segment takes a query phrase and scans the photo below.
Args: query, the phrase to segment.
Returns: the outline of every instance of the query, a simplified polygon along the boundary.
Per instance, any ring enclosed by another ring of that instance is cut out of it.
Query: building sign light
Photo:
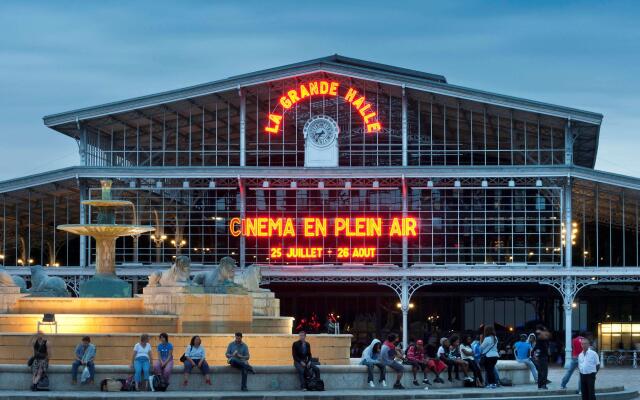
[[[240,219],[236,217],[230,220],[229,227],[231,235],[235,237],[241,236],[258,238],[265,237],[295,237],[300,235],[307,238],[332,236],[337,237],[378,237],[382,236],[395,237],[417,237],[417,221],[414,217],[393,218],[387,230],[383,232],[382,218],[359,217],[355,218],[332,218],[334,219],[307,217],[302,218],[302,228],[300,233],[295,230],[295,218],[275,218],[261,217]]]
[[[378,132],[382,128],[380,123],[377,119],[377,113],[373,108],[372,104],[366,100],[364,95],[359,94],[357,90],[351,87],[341,90],[340,82],[320,80],[300,84],[298,88],[292,88],[286,91],[284,95],[279,99],[278,105],[276,110],[268,115],[267,123],[264,128],[265,132],[271,134],[275,134],[279,132],[285,112],[291,109],[304,99],[319,95],[326,96],[342,97],[347,102],[358,111],[365,126],[368,133]]]
[[[229,223],[229,230],[231,235],[237,237],[241,236],[258,239],[265,238],[291,238],[302,237],[311,239],[331,237],[338,238],[377,238],[385,236],[391,238],[416,237],[418,233],[418,221],[412,217],[393,217],[383,225],[383,219],[378,217],[330,218],[306,217],[298,218],[279,218],[259,217],[242,219],[237,217],[231,219]],[[323,246],[313,245],[307,246],[282,247],[278,246],[270,247],[270,260],[307,260],[334,257],[338,261],[376,259],[378,248],[369,246],[355,247],[349,247],[339,246],[334,249],[325,249]]]

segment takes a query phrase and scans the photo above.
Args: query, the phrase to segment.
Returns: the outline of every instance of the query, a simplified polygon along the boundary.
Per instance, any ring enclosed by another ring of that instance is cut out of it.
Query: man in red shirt
[[[584,338],[582,334],[577,334],[573,336],[572,342],[572,357],[565,374],[562,379],[561,384],[561,388],[565,389],[573,373],[578,367],[578,357],[582,350],[582,341]],[[578,379],[578,393],[580,393],[580,379]]]

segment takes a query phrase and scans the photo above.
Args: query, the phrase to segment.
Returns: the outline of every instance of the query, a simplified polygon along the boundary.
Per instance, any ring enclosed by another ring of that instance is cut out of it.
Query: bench
[[[196,369],[189,378],[189,385],[186,389],[182,386],[183,376],[183,366],[174,366],[169,387],[169,391],[184,390],[234,391],[240,388],[240,372],[229,366],[211,366],[212,386],[206,385],[202,376]],[[50,365],[48,372],[50,380],[50,389],[54,391],[94,391],[99,390],[99,381],[108,378],[124,378],[133,374],[132,369],[127,366],[113,365],[96,365],[95,385],[78,384],[71,386],[70,365]],[[298,376],[293,366],[255,366],[256,375],[249,375],[248,386],[250,391],[289,390],[297,390],[299,386]],[[320,370],[327,389],[335,390],[346,389],[368,389],[366,367],[359,365],[321,365]],[[30,368],[25,365],[0,364],[0,390],[29,390],[31,382]],[[498,363],[501,378],[507,378],[517,385],[531,382],[530,372],[524,364],[505,360]],[[406,365],[402,382],[405,387],[413,389],[411,367]],[[446,382],[446,371],[444,374],[445,384],[432,385],[432,388],[441,388],[462,387],[462,381]],[[387,382],[390,388],[395,380],[395,373],[387,371]],[[428,375],[433,382],[433,373]],[[377,380],[378,372],[376,368],[375,375]]]

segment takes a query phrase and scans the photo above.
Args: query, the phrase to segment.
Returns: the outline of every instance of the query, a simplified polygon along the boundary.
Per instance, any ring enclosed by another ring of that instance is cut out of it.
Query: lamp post
[[[167,238],[167,236],[163,234],[159,233],[158,235],[152,234],[151,233],[150,237],[153,241],[156,247],[156,263],[160,263],[161,261],[161,246],[163,250],[163,243]]]
[[[174,240],[176,239],[172,240],[171,239],[171,243],[176,249],[176,254],[180,254],[181,252],[181,248],[185,246],[187,242],[183,239]]]

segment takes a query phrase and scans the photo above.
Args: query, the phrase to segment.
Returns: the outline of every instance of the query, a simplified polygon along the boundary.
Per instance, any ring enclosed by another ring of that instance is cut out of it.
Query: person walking
[[[71,373],[72,377],[72,385],[77,384],[77,378],[78,370],[81,365],[88,369],[89,377],[86,382],[90,384],[93,383],[95,376],[95,366],[94,361],[96,353],[96,349],[95,345],[90,343],[90,336],[84,336],[80,344],[77,345],[75,349],[75,359],[72,365],[72,369]]]
[[[544,390],[548,389],[547,385],[549,354],[549,340],[551,336],[550,332],[545,328],[541,328],[539,331],[535,346],[533,350],[534,359],[538,374],[538,390]]]
[[[185,349],[183,365],[184,363],[184,375],[183,386],[188,386],[188,378],[194,367],[197,367],[205,378],[205,383],[211,386],[211,381],[209,373],[210,369],[206,359],[206,353],[200,337],[196,335],[191,338],[190,345]]]
[[[522,334],[519,341],[514,344],[515,354],[515,358],[517,362],[527,365],[531,372],[533,378],[536,383],[538,380],[538,375],[537,370],[535,365],[531,359],[531,353],[533,349],[530,342],[526,340],[528,339],[526,334]]]
[[[158,358],[153,365],[154,375],[160,375],[164,381],[168,384],[170,380],[170,378],[174,363],[173,358],[173,345],[169,342],[169,338],[167,333],[160,333],[159,338],[160,342],[157,347]]]
[[[567,370],[563,377],[561,381],[561,388],[566,389],[569,381],[572,375],[578,366],[578,357],[582,350],[582,339],[584,339],[583,335],[579,334],[575,334],[572,340],[572,356],[567,368]],[[580,393],[581,385],[578,379],[578,393]]]
[[[397,357],[396,346],[397,336],[393,333],[388,335],[387,340],[383,344],[381,348],[381,360],[386,367],[393,369],[396,373],[396,380],[393,387],[395,389],[405,389],[401,382],[402,377],[404,372],[404,368],[402,364],[394,359]]]
[[[380,372],[379,378],[379,382],[383,387],[387,386],[385,379],[385,370],[386,368],[381,356],[381,350],[382,344],[380,340],[374,338],[369,346],[364,349],[362,353],[361,364],[367,366],[368,378],[368,383],[371,388],[375,388],[374,379],[374,367],[378,367]]]
[[[247,391],[247,374],[250,373],[255,374],[253,367],[249,365],[248,361],[250,357],[248,346],[242,341],[243,336],[241,332],[235,332],[235,340],[229,343],[225,354],[227,358],[229,365],[241,371],[241,391]]]
[[[149,378],[150,365],[152,364],[152,349],[149,340],[149,334],[142,334],[139,342],[134,347],[132,355],[131,364],[134,370],[135,389],[139,391],[146,391],[146,384]]]
[[[496,365],[499,358],[498,347],[498,340],[495,333],[495,329],[493,325],[487,325],[484,329],[484,338],[480,346],[481,357],[484,361],[483,366],[486,373],[486,382],[488,388],[497,388],[496,369]]]
[[[306,340],[306,331],[299,331],[299,340],[293,343],[292,348],[292,354],[294,366],[298,373],[301,390],[306,391],[307,389],[305,383],[305,370],[310,369],[319,380],[320,376],[320,371],[317,363],[312,360],[311,345]]]
[[[596,400],[595,389],[595,385],[596,375],[599,370],[600,364],[599,358],[597,352],[590,348],[590,343],[589,339],[583,337],[581,341],[581,346],[582,350],[578,357],[578,366],[580,374],[581,394],[583,400]]]

